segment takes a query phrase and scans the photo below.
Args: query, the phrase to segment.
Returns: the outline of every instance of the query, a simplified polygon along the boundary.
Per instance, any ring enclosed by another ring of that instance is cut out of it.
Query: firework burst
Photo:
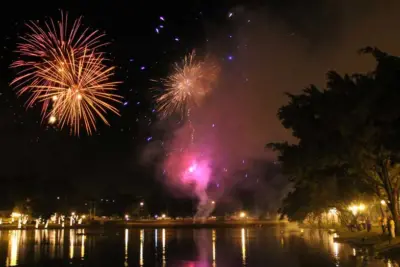
[[[172,74],[162,81],[166,89],[165,93],[158,97],[156,100],[161,117],[166,117],[174,113],[179,113],[183,115],[192,108],[200,105],[205,96],[211,91],[213,85],[216,81],[220,69],[209,59],[202,61],[197,60],[196,57],[195,51],[194,51],[184,57],[183,61],[174,64],[174,70]]]
[[[95,128],[95,115],[108,124],[104,116],[107,110],[118,114],[118,110],[109,103],[119,102],[120,97],[114,93],[117,82],[110,82],[109,78],[113,73],[113,68],[105,67],[103,53],[98,49],[108,44],[100,41],[104,35],[95,30],[81,27],[81,17],[74,21],[71,28],[68,23],[68,15],[61,12],[61,21],[55,22],[51,19],[42,26],[32,21],[25,25],[30,29],[29,33],[21,37],[22,42],[17,45],[17,52],[20,56],[18,60],[11,64],[11,68],[19,68],[17,76],[11,83],[18,91],[18,95],[29,94],[27,107],[31,107],[38,103],[42,104],[42,119],[48,119],[51,124],[58,123],[62,127],[66,125],[70,127],[72,133],[79,134],[81,122],[90,135]]]
[[[52,108],[45,112],[44,116],[49,119],[50,124],[57,121],[61,128],[68,125],[74,134],[78,135],[80,130],[80,126],[82,122],[88,134],[91,134],[96,128],[96,116],[108,125],[105,115],[108,111],[118,114],[118,109],[113,106],[112,103],[121,103],[119,95],[115,94],[116,86],[119,82],[112,82],[108,80],[113,74],[114,67],[108,68],[102,63],[103,59],[101,55],[89,54],[85,50],[79,59],[75,58],[74,53],[69,54],[67,58],[56,58],[44,68],[38,67],[37,76],[49,82],[52,85],[32,85],[28,87],[32,93],[34,102],[52,102]]]

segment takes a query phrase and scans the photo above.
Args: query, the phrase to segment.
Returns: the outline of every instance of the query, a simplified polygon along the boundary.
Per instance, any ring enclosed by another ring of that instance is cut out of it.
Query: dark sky
[[[283,91],[298,92],[311,83],[322,84],[325,72],[333,68],[340,71],[364,71],[371,68],[371,61],[356,54],[358,48],[368,45],[378,45],[381,49],[394,53],[399,52],[399,2],[394,0],[382,1],[330,1],[311,0],[305,1],[286,0],[244,1],[138,1],[70,0],[66,1],[10,1],[0,10],[0,71],[0,146],[1,176],[33,175],[55,179],[68,178],[85,188],[89,186],[95,191],[103,190],[112,186],[121,188],[126,191],[134,191],[153,183],[156,170],[149,162],[154,160],[153,154],[161,154],[160,141],[172,137],[179,138],[181,131],[172,131],[168,124],[157,120],[153,101],[154,91],[149,89],[155,85],[150,80],[165,77],[171,69],[171,65],[185,54],[195,48],[202,54],[209,53],[220,60],[222,72],[218,88],[200,109],[193,115],[200,141],[212,146],[220,164],[234,170],[243,159],[273,159],[273,155],[264,151],[264,145],[269,142],[290,138],[290,134],[283,130],[276,118],[276,109],[286,101]],[[58,20],[60,13],[59,9],[69,12],[70,18],[84,16],[83,22],[85,26],[104,30],[107,35],[104,39],[113,43],[104,49],[111,54],[112,63],[118,66],[115,78],[124,81],[119,87],[119,93],[125,97],[126,105],[120,107],[122,117],[109,115],[111,127],[103,126],[100,121],[98,131],[92,136],[71,137],[67,130],[60,131],[41,122],[39,109],[24,109],[24,97],[17,98],[14,91],[8,86],[15,74],[8,68],[11,62],[16,59],[15,48],[18,35],[25,32],[24,22],[28,20],[42,20],[49,16]],[[161,24],[165,25],[159,35],[154,29]],[[159,16],[165,17],[165,22],[160,21]]]

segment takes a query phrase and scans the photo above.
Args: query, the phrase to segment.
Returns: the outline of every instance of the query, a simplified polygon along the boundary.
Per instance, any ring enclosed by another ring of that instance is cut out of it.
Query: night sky
[[[400,52],[400,40],[398,12],[400,5],[397,1],[344,1],[296,0],[222,1],[164,1],[158,3],[151,1],[71,1],[10,1],[1,9],[0,48],[1,83],[0,100],[0,147],[1,177],[34,176],[44,177],[55,181],[69,179],[84,190],[89,190],[94,193],[115,190],[134,194],[163,186],[160,168],[165,149],[164,144],[181,135],[178,117],[161,122],[157,119],[153,98],[159,91],[152,89],[158,85],[150,80],[158,80],[169,74],[172,64],[194,49],[202,56],[209,54],[217,58],[222,68],[220,81],[212,96],[193,115],[199,141],[212,147],[216,168],[235,171],[254,166],[246,163],[257,159],[274,161],[274,156],[263,148],[266,143],[291,138],[276,119],[276,111],[286,100],[283,92],[298,92],[312,82],[323,86],[324,73],[332,68],[339,71],[365,71],[371,68],[370,60],[357,55],[357,49],[371,44],[391,53]],[[59,19],[60,9],[69,12],[70,19],[83,16],[83,25],[107,32],[104,41],[112,42],[105,49],[117,69],[115,79],[124,82],[118,87],[125,104],[120,105],[121,117],[109,114],[110,127],[98,123],[98,131],[92,136],[70,136],[68,130],[59,130],[41,121],[39,108],[26,110],[24,106],[25,96],[18,98],[9,84],[16,73],[8,67],[17,56],[13,51],[19,35],[25,32],[24,22],[28,20],[43,20],[47,17]]]
[[[221,5],[214,7],[210,3],[173,6],[156,4],[144,1],[141,5],[127,1],[70,1],[48,3],[44,1],[34,3],[26,1],[26,3],[11,3],[7,10],[2,9],[1,34],[3,41],[1,55],[1,83],[3,89],[1,93],[1,145],[4,155],[1,174],[6,175],[33,175],[46,176],[54,178],[67,177],[84,184],[86,182],[92,186],[95,181],[95,190],[121,181],[126,182],[130,180],[144,182],[144,176],[149,173],[138,165],[141,150],[148,142],[149,138],[162,138],[164,133],[153,131],[152,125],[156,119],[152,98],[156,92],[149,89],[155,86],[150,80],[157,80],[168,74],[171,64],[193,48],[204,47],[204,33],[202,12],[212,10],[209,16],[214,17],[214,12],[221,15],[225,12]],[[111,128],[98,123],[99,130],[92,136],[88,137],[83,134],[78,138],[69,135],[68,130],[60,130],[48,126],[46,122],[41,123],[40,111],[34,109],[24,110],[24,97],[16,99],[15,92],[7,85],[15,74],[8,66],[17,57],[11,51],[15,49],[17,37],[25,32],[24,22],[28,20],[42,20],[47,17],[59,19],[61,10],[68,11],[71,20],[83,15],[84,26],[96,28],[106,32],[107,37],[103,40],[113,42],[106,49],[117,68],[115,79],[123,81],[118,93],[124,96],[124,105],[120,105],[121,117],[110,115]],[[160,16],[165,16],[165,21],[160,21]],[[154,29],[160,28],[159,35]],[[157,137],[152,136],[158,133]]]

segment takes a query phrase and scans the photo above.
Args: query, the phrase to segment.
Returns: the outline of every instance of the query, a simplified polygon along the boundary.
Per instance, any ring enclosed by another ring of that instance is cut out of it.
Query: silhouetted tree
[[[360,52],[372,54],[377,62],[376,69],[371,73],[347,75],[342,76],[335,72],[329,72],[327,76],[327,88],[323,90],[313,85],[306,89],[299,95],[288,94],[290,100],[288,104],[279,109],[278,115],[284,127],[293,131],[293,136],[298,139],[298,143],[293,145],[286,143],[269,144],[268,146],[280,152],[280,159],[283,165],[283,170],[295,184],[296,191],[287,197],[283,212],[292,215],[293,211],[289,212],[289,207],[297,206],[298,212],[305,208],[298,203],[292,203],[300,198],[304,199],[303,203],[317,203],[322,206],[342,200],[347,201],[363,192],[374,192],[378,197],[387,201],[398,231],[400,226],[399,221],[400,147],[399,137],[400,131],[400,59],[382,52],[375,48],[365,48]]]

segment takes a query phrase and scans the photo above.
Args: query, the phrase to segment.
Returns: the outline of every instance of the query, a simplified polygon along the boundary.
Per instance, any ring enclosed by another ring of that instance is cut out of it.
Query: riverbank
[[[373,227],[370,232],[363,231],[359,232],[351,232],[347,230],[341,229],[337,230],[338,237],[334,238],[334,241],[338,243],[345,243],[349,244],[354,247],[368,247],[373,248],[375,252],[381,255],[387,255],[400,252],[400,236],[390,240],[387,234],[383,235],[380,227]]]
[[[275,225],[283,225],[287,223],[274,220],[254,220],[220,221],[207,221],[203,222],[190,220],[141,220],[139,221],[107,221],[69,226],[62,227],[58,224],[49,224],[46,229],[90,229],[113,228],[226,228],[257,227],[261,227]],[[41,225],[37,229],[34,224],[23,225],[20,229],[16,224],[0,224],[0,230],[12,230],[45,229],[43,225]]]

